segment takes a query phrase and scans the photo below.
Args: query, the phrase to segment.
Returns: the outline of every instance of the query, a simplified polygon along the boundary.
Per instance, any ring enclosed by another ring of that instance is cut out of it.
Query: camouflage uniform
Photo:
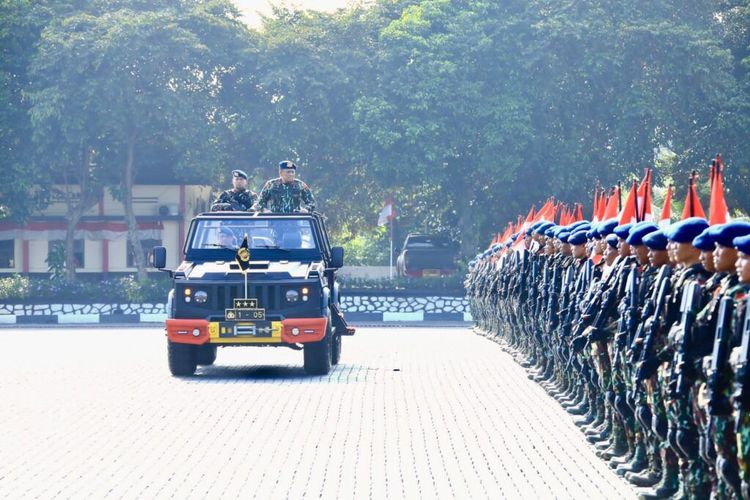
[[[246,211],[252,207],[256,203],[258,196],[254,191],[246,190],[238,191],[234,189],[223,191],[214,202],[214,204],[223,203],[231,205],[233,211]]]
[[[311,213],[315,208],[315,201],[311,191],[307,185],[302,181],[295,178],[292,182],[286,183],[280,178],[267,181],[260,194],[257,204],[259,209],[267,209],[275,213],[287,213],[300,212],[303,203]]]

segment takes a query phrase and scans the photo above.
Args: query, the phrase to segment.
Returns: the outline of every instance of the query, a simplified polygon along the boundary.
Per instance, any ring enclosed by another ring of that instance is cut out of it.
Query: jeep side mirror
[[[344,263],[344,247],[332,247],[331,250],[331,264],[330,264],[332,268],[339,268],[343,267]]]
[[[164,269],[166,266],[166,248],[162,246],[156,246],[152,248],[149,257],[149,259],[152,266],[157,269]]]

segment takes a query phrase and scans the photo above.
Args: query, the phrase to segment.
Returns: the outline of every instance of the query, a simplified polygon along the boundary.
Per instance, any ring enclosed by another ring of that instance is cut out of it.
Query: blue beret
[[[692,243],[693,239],[710,226],[705,219],[698,217],[692,217],[672,224],[667,234],[667,238],[672,241],[679,243]]]
[[[713,228],[707,228],[696,237],[693,239],[692,244],[694,247],[700,250],[709,252],[715,250],[715,241],[713,238],[711,233]]]
[[[615,234],[611,233],[607,235],[605,240],[609,246],[616,249],[618,245],[619,241],[619,239]]]
[[[548,228],[544,231],[545,236],[546,236],[551,238],[555,236],[556,232],[556,230],[558,226],[554,224]]]
[[[596,236],[596,232],[595,228],[593,228],[586,231],[586,238],[589,239],[594,239]]]
[[[598,224],[597,228],[597,232],[600,238],[606,237],[607,235],[612,234],[614,230],[618,225],[618,221],[615,219],[609,219]]]
[[[482,253],[482,257],[484,258],[488,257],[491,253],[490,249],[486,250]]]
[[[498,243],[492,246],[491,249],[493,253],[496,253],[502,249],[502,245]]]
[[[588,239],[586,230],[579,230],[571,234],[568,238],[568,243],[572,245],[578,245],[585,244]]]
[[[668,239],[664,232],[660,230],[656,230],[645,235],[642,239],[644,245],[651,249],[656,250],[666,250]]]
[[[296,164],[294,162],[287,160],[286,160],[279,163],[279,169],[292,169],[296,170],[297,168]]]
[[[626,241],[628,244],[637,246],[638,245],[643,245],[643,237],[652,232],[658,230],[658,226],[651,222],[641,222],[632,227]]]
[[[628,224],[619,225],[617,226],[613,229],[613,233],[622,239],[626,239],[633,225],[632,223],[628,223]]]
[[[584,223],[577,223],[574,225],[569,226],[569,230],[572,232],[576,232],[580,230],[587,230],[591,229],[591,224],[587,222],[582,222]]]
[[[750,255],[750,235],[746,235],[734,238],[733,242],[733,246],[742,253],[746,255]]]
[[[715,226],[711,228],[711,235],[715,243],[725,247],[732,247],[734,238],[740,237],[750,234],[750,223],[745,221],[735,221]]]
[[[240,170],[232,170],[232,176],[234,177],[238,177],[243,178],[247,181],[248,177],[246,173],[244,171]]]
[[[535,233],[544,235],[547,229],[548,229],[554,226],[554,223],[548,222],[547,223],[546,221],[541,224],[535,228],[533,232]]]
[[[564,243],[568,243],[568,238],[571,234],[569,231],[565,230],[564,230],[560,232],[557,237]]]

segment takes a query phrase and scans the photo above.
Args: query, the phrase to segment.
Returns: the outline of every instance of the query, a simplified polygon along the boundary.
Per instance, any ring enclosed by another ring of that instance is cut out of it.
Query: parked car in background
[[[420,234],[409,234],[406,238],[401,251],[397,259],[397,271],[399,276],[416,277],[438,277],[451,275],[457,271],[457,260],[459,252],[459,244],[445,236]]]

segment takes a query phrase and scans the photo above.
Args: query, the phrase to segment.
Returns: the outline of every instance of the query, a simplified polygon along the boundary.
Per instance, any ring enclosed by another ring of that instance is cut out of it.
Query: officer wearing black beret
[[[302,181],[296,177],[297,166],[294,162],[287,160],[279,163],[279,177],[266,182],[260,194],[257,205],[258,210],[268,211],[276,213],[313,212],[315,208],[315,200],[309,187]]]
[[[215,201],[213,205],[224,204],[231,206],[231,210],[238,211],[246,211],[252,207],[258,199],[258,195],[254,192],[247,189],[248,176],[243,170],[232,170],[232,182],[233,188],[222,192]]]

